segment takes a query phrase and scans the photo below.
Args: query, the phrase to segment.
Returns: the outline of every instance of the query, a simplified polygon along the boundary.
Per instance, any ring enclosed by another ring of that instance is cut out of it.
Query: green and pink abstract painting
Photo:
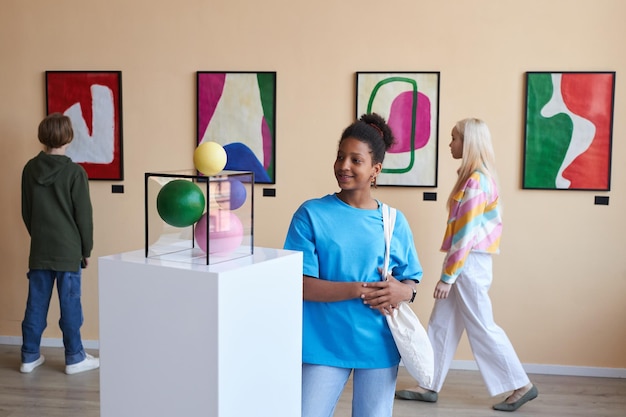
[[[610,191],[611,151],[615,77],[615,72],[528,72],[526,77],[527,89],[523,189],[557,189]]]
[[[437,187],[437,179],[439,84],[439,72],[409,72],[401,73],[357,72],[357,118],[366,113],[377,113],[386,119],[395,136],[396,141],[386,154],[382,171],[377,180],[378,185]]]

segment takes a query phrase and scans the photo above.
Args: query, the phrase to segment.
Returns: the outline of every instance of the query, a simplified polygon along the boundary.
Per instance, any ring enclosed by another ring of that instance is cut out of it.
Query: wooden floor
[[[46,357],[46,363],[29,374],[20,374],[19,369],[19,346],[0,345],[0,417],[99,417],[99,370],[69,376],[64,374],[63,352],[61,348],[42,348],[42,352]],[[611,417],[626,417],[626,379],[579,377],[540,375],[530,375],[539,390],[539,397],[514,413],[516,417],[526,416]],[[478,371],[451,371],[436,404],[421,403],[412,401],[396,400],[394,407],[394,417],[463,417],[504,416],[509,414],[492,410],[491,405],[502,398],[489,398]],[[339,402],[335,417],[350,417],[351,386],[350,382]],[[401,367],[398,383],[399,390],[412,385],[412,380]],[[247,383],[242,376],[242,387]]]

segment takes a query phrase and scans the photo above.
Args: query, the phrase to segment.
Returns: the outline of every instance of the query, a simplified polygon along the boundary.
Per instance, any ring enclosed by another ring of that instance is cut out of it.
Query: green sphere
[[[159,192],[157,198],[157,210],[160,216],[167,224],[177,227],[185,227],[190,226],[197,222],[203,214],[205,207],[205,198],[203,192],[195,183],[185,180],[174,180],[164,185]]]

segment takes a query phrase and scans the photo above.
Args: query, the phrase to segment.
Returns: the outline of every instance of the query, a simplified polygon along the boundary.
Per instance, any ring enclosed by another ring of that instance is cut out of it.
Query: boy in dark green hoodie
[[[80,331],[83,321],[81,298],[81,266],[86,267],[93,247],[93,221],[87,174],[82,167],[64,154],[74,135],[69,117],[53,112],[39,124],[38,137],[45,149],[25,165],[22,176],[22,217],[31,238],[28,275],[29,291],[25,314],[22,324],[23,342],[21,352],[21,372],[29,373],[45,362],[44,356],[40,354],[41,337],[47,325],[47,315],[54,284],[56,279],[61,315],[59,325],[62,331],[65,350],[66,374],[73,374],[99,368],[99,360],[86,353],[83,348]]]

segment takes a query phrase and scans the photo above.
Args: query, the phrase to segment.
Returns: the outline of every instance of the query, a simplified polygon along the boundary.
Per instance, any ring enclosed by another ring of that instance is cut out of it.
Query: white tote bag
[[[412,377],[423,387],[430,387],[434,374],[434,356],[432,347],[426,331],[407,302],[401,302],[398,307],[392,310],[392,314],[386,315],[387,322],[392,334],[404,366]],[[386,280],[389,264],[390,244],[396,217],[396,210],[383,203],[382,208],[385,239],[385,252],[383,276]]]

